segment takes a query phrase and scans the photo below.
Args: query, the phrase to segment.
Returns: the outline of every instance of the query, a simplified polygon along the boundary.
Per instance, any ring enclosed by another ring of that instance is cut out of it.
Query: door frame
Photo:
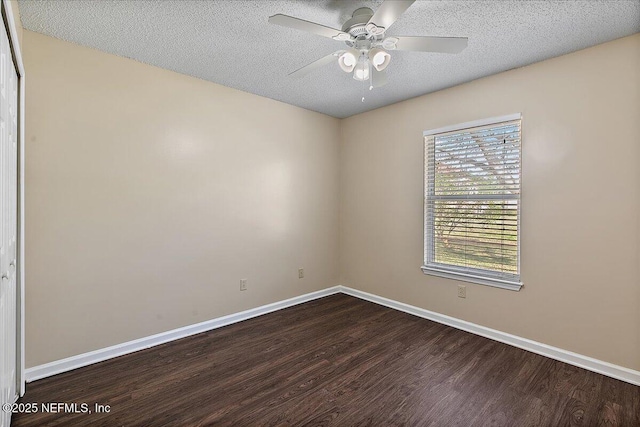
[[[16,324],[17,328],[16,335],[18,341],[16,347],[16,378],[17,382],[16,386],[19,396],[23,396],[25,391],[25,289],[24,240],[25,236],[24,219],[25,206],[24,199],[25,178],[24,173],[25,167],[25,144],[24,140],[25,120],[25,73],[16,23],[14,19],[12,0],[1,0],[3,24],[7,27],[14,63],[17,70],[18,82],[18,143],[17,156],[18,160],[17,171],[18,175],[17,202],[17,254],[16,285],[17,289],[16,296]]]

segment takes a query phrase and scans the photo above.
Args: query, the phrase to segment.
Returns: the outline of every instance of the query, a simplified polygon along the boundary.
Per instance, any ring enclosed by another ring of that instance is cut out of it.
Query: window
[[[425,196],[425,240],[423,273],[515,290],[520,290],[520,236],[521,116],[517,114],[428,131],[424,133],[425,153],[425,166],[424,184]]]

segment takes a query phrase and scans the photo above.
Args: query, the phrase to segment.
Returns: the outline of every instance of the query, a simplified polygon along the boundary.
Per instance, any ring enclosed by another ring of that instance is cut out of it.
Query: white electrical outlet
[[[299,268],[298,271],[298,275],[299,279],[304,278],[304,270],[303,268]]]
[[[246,291],[247,289],[247,279],[241,279],[240,282],[240,291]]]
[[[464,285],[458,285],[458,297],[461,298],[466,298],[466,286]]]

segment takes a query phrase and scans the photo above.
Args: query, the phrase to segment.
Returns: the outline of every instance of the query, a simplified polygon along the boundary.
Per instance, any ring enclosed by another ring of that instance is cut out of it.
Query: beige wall
[[[634,369],[640,369],[640,34],[636,35],[345,119],[342,123],[341,171],[341,284]],[[523,113],[522,178],[522,277],[525,287],[518,292],[467,283],[467,299],[456,298],[457,281],[423,275],[420,269],[423,256],[423,153],[422,132],[428,129],[517,112]]]
[[[339,121],[316,113],[25,31],[23,53],[28,74],[27,101],[26,237],[27,275],[27,367],[67,357],[320,289],[339,283],[634,369],[640,369],[640,65],[640,34]],[[467,299],[456,298],[456,281],[422,275],[422,130],[516,112],[523,113],[522,291],[516,292],[467,283]],[[239,278],[248,278],[249,291],[239,292]],[[306,278],[296,279],[299,266],[305,267]]]
[[[317,113],[33,33],[24,30],[24,56],[29,79],[26,94],[26,268],[26,363],[29,367],[336,285],[338,276],[338,188],[339,120]],[[248,278],[248,291],[239,292],[239,279]],[[298,267],[305,267],[305,279],[298,279]]]

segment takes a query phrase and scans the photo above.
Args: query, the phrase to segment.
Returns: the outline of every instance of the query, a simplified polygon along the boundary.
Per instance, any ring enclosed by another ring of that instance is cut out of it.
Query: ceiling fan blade
[[[305,76],[311,72],[336,60],[339,54],[344,51],[338,51],[336,52],[321,58],[307,65],[302,67],[295,71],[289,74],[290,77],[299,78]]]
[[[341,40],[349,40],[352,36],[339,30],[328,27],[315,23],[289,16],[280,14],[272,15],[268,20],[269,23],[304,31],[309,32],[326,37]]]
[[[409,7],[416,1],[414,0],[385,0],[380,6],[369,20],[368,24],[373,23],[378,27],[382,27],[387,30],[406,10]]]
[[[371,67],[371,85],[373,88],[377,88],[383,86],[388,83],[387,75],[385,71],[379,71],[377,70],[373,67]]]
[[[428,52],[451,53],[459,53],[467,47],[468,42],[468,38],[464,37],[455,37],[409,36],[403,37],[394,37],[398,39],[395,45],[395,50]]]

